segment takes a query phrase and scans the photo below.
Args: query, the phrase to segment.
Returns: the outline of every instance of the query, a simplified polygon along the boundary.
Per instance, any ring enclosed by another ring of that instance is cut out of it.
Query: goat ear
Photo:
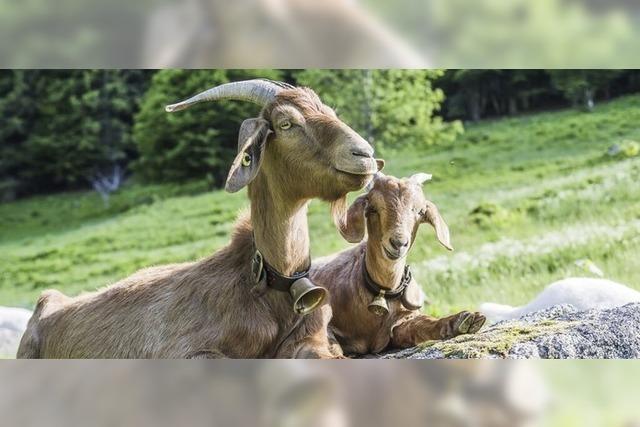
[[[447,249],[452,251],[453,247],[451,246],[449,229],[443,218],[442,218],[436,205],[429,201],[426,202],[425,212],[423,216],[423,222],[427,222],[433,226],[435,230],[438,241]]]
[[[240,128],[238,142],[238,153],[233,162],[227,178],[225,187],[226,191],[233,193],[238,191],[247,185],[254,179],[258,172],[262,162],[263,154],[268,136],[272,133],[268,121],[261,118],[253,118],[244,120]]]
[[[361,195],[352,203],[347,212],[346,219],[346,223],[340,229],[342,236],[350,243],[358,243],[364,238],[365,230],[365,210],[368,202],[367,195]]]
[[[385,160],[383,159],[376,159],[377,169],[378,167],[378,172],[381,172],[384,168],[385,164]]]

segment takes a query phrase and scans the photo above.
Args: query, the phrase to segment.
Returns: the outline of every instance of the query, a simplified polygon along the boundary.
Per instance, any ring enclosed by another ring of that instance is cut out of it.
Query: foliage
[[[4,95],[0,100],[0,115],[7,124],[0,129],[0,150],[2,161],[0,165],[0,181],[12,180],[18,193],[30,193],[72,188],[87,187],[91,176],[116,163],[124,165],[135,155],[130,133],[133,112],[137,109],[137,100],[146,87],[147,71],[94,70],[52,71],[5,71],[0,74],[0,89]]]
[[[610,83],[622,73],[618,70],[549,70],[553,83],[574,106],[581,106],[590,111],[592,110],[596,91],[604,91],[608,98]]]
[[[477,121],[486,117],[512,115],[527,111],[562,107],[568,105],[589,110],[598,99],[607,100],[620,94],[640,91],[640,72],[633,70],[491,70],[466,69],[462,70],[449,70],[434,83],[448,95],[443,108],[444,116],[448,118],[463,118]]]
[[[444,94],[442,90],[434,88],[432,82],[441,75],[443,71],[433,70],[305,70],[295,74],[295,79],[299,84],[312,87],[327,104],[335,108],[339,116],[378,148],[386,147],[423,146],[452,141],[462,130],[460,123],[445,123],[437,114],[444,99]]]
[[[243,120],[255,116],[259,111],[259,107],[248,103],[238,102],[220,102],[204,103],[183,111],[171,114],[164,112],[164,106],[186,98],[210,87],[230,81],[261,77],[273,79],[281,79],[281,72],[272,70],[251,70],[237,71],[215,70],[161,70],[154,75],[149,89],[142,98],[140,112],[136,115],[133,134],[140,157],[136,163],[135,170],[143,179],[156,182],[182,180],[207,177],[212,184],[218,185],[222,183],[236,151],[238,130]]]

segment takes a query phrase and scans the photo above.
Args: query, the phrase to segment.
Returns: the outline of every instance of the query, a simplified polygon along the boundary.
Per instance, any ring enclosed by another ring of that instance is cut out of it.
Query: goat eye
[[[284,121],[279,125],[280,129],[285,130],[290,129],[292,125],[290,121]]]
[[[424,211],[426,210],[422,209],[418,211],[418,215],[422,217],[423,216],[424,216],[426,212]]]
[[[243,155],[241,164],[246,167],[250,166],[251,162],[251,156],[247,153],[245,152]]]

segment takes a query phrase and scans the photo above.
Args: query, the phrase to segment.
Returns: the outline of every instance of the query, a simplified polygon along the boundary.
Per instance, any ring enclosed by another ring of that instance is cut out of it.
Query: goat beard
[[[346,195],[334,200],[330,203],[331,213],[332,218],[335,225],[343,237],[345,237],[346,230],[347,224],[347,199]]]

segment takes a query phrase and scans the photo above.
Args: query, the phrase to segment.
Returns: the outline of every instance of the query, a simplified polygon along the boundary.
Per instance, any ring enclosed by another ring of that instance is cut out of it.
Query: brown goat
[[[224,99],[236,99],[254,102],[263,106],[260,117],[243,121],[239,134],[238,154],[232,165],[226,185],[227,191],[234,192],[248,185],[248,195],[251,202],[251,217],[244,215],[238,221],[229,244],[212,255],[199,261],[144,269],[105,289],[71,298],[56,291],[45,291],[39,299],[18,352],[19,358],[207,358],[222,357],[245,358],[276,357],[331,357],[326,329],[330,316],[330,307],[326,303],[321,309],[304,316],[294,313],[290,295],[267,287],[264,279],[257,279],[252,269],[252,262],[258,250],[269,265],[281,275],[292,276],[309,268],[309,238],[307,224],[307,205],[311,198],[320,198],[334,203],[334,213],[339,214],[347,192],[358,190],[369,181],[378,168],[369,144],[337,118],[333,110],[324,105],[312,90],[261,80],[224,84],[199,94],[184,102],[167,107],[167,111],[177,111],[197,102]]]
[[[364,237],[366,219],[367,240],[354,247],[334,255],[314,261],[310,276],[315,283],[329,289],[333,315],[330,325],[330,333],[346,354],[378,353],[388,348],[404,348],[414,346],[427,340],[444,339],[467,333],[473,333],[479,330],[486,320],[481,313],[462,312],[439,320],[419,312],[425,298],[421,289],[405,268],[405,258],[414,241],[420,224],[426,222],[432,225],[441,244],[451,250],[448,227],[440,215],[436,206],[424,197],[421,185],[429,176],[425,174],[417,174],[405,180],[379,174],[374,179],[369,192],[358,197],[349,208],[343,235],[349,242],[360,242]],[[381,315],[371,312],[369,307],[376,296],[367,285],[367,275],[371,284],[387,293],[386,303],[379,297],[378,302],[389,309]],[[340,349],[333,345],[333,351],[340,355]],[[390,299],[405,286],[403,292]]]

